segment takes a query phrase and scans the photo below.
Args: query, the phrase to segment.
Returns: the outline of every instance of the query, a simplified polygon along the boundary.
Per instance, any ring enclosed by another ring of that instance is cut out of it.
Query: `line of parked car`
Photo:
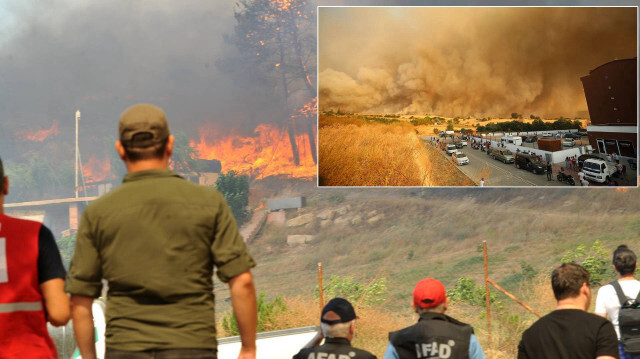
[[[514,153],[505,148],[494,148],[487,149],[487,155],[495,160],[500,161],[506,164],[510,163],[514,163],[516,168],[527,170],[535,174],[544,174],[546,171],[546,165],[539,157],[531,153],[524,153],[520,152]],[[617,169],[615,165],[604,160],[598,156],[593,154],[584,154],[577,157],[577,161],[578,167],[585,173],[585,178],[594,182],[605,183],[615,176]],[[571,175],[561,172],[557,174],[557,180],[561,182],[566,182],[571,185],[575,185],[575,180]]]

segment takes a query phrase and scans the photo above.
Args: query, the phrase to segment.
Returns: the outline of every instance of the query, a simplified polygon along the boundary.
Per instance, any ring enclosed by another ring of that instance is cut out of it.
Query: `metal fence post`
[[[322,263],[318,261],[318,275],[319,287],[318,285],[319,291],[319,298],[320,312],[324,306],[323,301],[323,282]]]
[[[492,341],[491,328],[491,324],[490,301],[489,285],[488,270],[487,247],[486,240],[483,240],[483,246],[484,268],[485,281],[486,297],[487,321],[488,339],[488,345],[490,349]]]

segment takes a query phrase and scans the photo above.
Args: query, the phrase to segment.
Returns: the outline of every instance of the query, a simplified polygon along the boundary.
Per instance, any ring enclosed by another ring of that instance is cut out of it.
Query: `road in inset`
[[[471,149],[468,145],[461,150],[465,153],[469,159],[469,165],[456,166],[466,175],[476,183],[479,183],[480,179],[484,178],[486,186],[561,186],[572,187],[567,184],[557,181],[554,174],[554,181],[547,181],[546,174],[535,174],[525,170],[517,169],[513,163],[509,164],[505,164],[488,156],[486,153],[479,150]],[[445,151],[440,150],[443,156],[450,158]],[[429,146],[430,142],[425,142],[425,145]]]

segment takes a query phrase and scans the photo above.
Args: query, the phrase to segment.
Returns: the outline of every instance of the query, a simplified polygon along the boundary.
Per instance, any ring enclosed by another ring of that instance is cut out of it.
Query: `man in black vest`
[[[420,316],[417,324],[389,334],[389,343],[383,359],[427,358],[440,359],[455,359],[459,358],[480,359],[486,359],[483,351],[477,339],[473,333],[472,327],[444,314],[448,307],[449,301],[443,284],[438,280],[431,278],[426,278],[417,283],[414,289],[412,307]]]
[[[293,359],[376,359],[377,357],[366,351],[352,347],[350,343],[353,338],[355,331],[355,319],[358,318],[353,307],[350,302],[342,298],[334,298],[326,304],[322,311],[321,318],[321,331],[294,356]],[[325,344],[319,345],[323,338],[325,339]]]

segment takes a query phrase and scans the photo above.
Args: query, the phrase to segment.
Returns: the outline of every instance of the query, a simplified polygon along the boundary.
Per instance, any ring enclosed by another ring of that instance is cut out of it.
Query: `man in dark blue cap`
[[[355,319],[358,318],[353,307],[350,302],[342,298],[334,298],[326,304],[322,311],[321,318],[321,331],[294,356],[293,359],[374,359],[378,357],[366,351],[352,347],[350,343],[354,336],[355,330]],[[324,344],[319,345],[324,338]]]

